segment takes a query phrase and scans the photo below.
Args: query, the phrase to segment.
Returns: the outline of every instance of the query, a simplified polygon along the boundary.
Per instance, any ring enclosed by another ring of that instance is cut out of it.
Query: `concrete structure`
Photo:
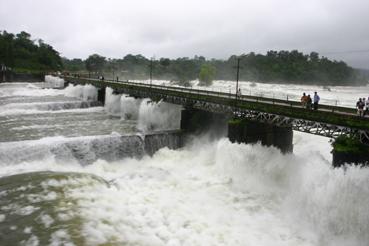
[[[41,73],[16,73],[10,70],[5,69],[1,69],[0,72],[0,82],[41,82],[45,80],[45,74]]]
[[[228,122],[228,136],[231,142],[246,143],[252,143],[261,142],[262,145],[269,146],[273,146],[278,148],[284,153],[288,153],[293,151],[293,131],[291,126],[285,126],[281,127],[274,125],[266,123],[262,123],[245,119],[235,119]]]
[[[182,105],[186,110],[182,112],[181,128],[185,131],[191,133],[207,129],[214,122],[224,122],[232,118],[238,119],[229,122],[228,135],[231,141],[249,143],[258,141],[267,146],[273,145],[281,149],[284,153],[292,151],[293,130],[334,138],[344,135],[357,139],[362,143],[369,144],[369,119],[356,117],[356,109],[324,105],[320,105],[319,110],[313,111],[301,107],[300,102],[251,96],[241,96],[237,98],[235,94],[178,87],[172,87],[124,81],[107,80],[103,81],[95,79],[63,76],[67,82],[79,84],[91,84],[102,90],[109,86],[117,93],[124,93],[137,98],[150,98],[157,101],[163,100],[169,103]],[[101,93],[100,100],[104,97]]]
[[[103,105],[105,104],[106,88],[107,87],[102,87],[98,89],[97,101],[98,100]]]

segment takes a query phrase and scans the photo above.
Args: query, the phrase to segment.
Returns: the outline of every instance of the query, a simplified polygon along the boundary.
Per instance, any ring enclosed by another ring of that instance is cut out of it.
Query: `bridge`
[[[364,144],[369,144],[369,118],[357,117],[356,109],[329,105],[319,105],[319,110],[311,110],[303,108],[300,102],[295,101],[245,95],[239,96],[232,93],[219,92],[182,87],[168,86],[117,80],[104,80],[75,76],[62,76],[66,83],[81,84],[91,84],[98,88],[98,100],[103,102],[105,98],[105,88],[110,87],[117,93],[127,94],[133,97],[142,98],[149,98],[155,101],[163,101],[184,106],[182,114],[181,125],[182,130],[191,130],[191,122],[194,115],[199,119],[199,111],[202,116],[201,121],[205,121],[210,118],[221,121],[220,117],[213,118],[220,115],[227,116],[229,120],[228,134],[231,141],[244,142],[250,142],[260,141],[268,145],[273,145],[285,152],[292,151],[292,130],[333,138],[343,135],[349,136],[357,139]],[[201,122],[202,126],[207,123]]]

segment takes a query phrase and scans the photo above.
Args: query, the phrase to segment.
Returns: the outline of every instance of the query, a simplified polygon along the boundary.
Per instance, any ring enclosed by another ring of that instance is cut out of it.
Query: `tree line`
[[[59,54],[50,44],[46,44],[42,39],[32,40],[30,34],[23,31],[15,35],[4,31],[0,31],[0,66],[4,65],[16,71],[25,72],[38,72],[59,71],[63,69],[63,65],[62,60]]]
[[[86,60],[76,59],[69,60],[63,57],[63,62],[66,70],[77,72],[87,71],[91,73],[103,74],[109,78],[117,76],[122,79],[149,79],[150,69],[152,69],[153,79],[162,79],[175,81],[183,85],[189,85],[189,81],[197,79],[204,85],[209,85],[214,80],[235,80],[237,59],[240,59],[240,80],[248,81],[307,84],[336,85],[355,85],[366,84],[368,81],[368,77],[341,61],[330,60],[326,57],[322,57],[317,53],[304,54],[296,50],[290,51],[268,51],[265,55],[252,52],[238,56],[234,55],[230,56],[227,60],[215,59],[208,60],[202,56],[196,56],[192,58],[185,57],[173,59],[163,58],[153,60],[140,55],[135,55],[129,54],[120,59],[114,59],[106,58],[97,54],[90,55]]]
[[[350,67],[343,61],[333,61],[314,52],[304,54],[296,50],[288,51],[269,51],[265,54],[257,54],[253,52],[237,56],[233,55],[226,59],[207,59],[202,56],[196,56],[192,58],[184,57],[173,59],[168,58],[150,59],[143,56],[130,54],[118,59],[112,59],[96,54],[91,55],[86,59],[75,59],[61,58],[59,53],[50,45],[40,39],[32,40],[31,35],[23,31],[15,35],[4,31],[0,31],[0,64],[12,68],[17,71],[39,71],[43,72],[54,71],[63,71],[104,75],[106,78],[135,79],[148,79],[151,71],[154,79],[171,80],[183,85],[189,85],[189,81],[198,79],[204,85],[209,85],[214,80],[235,80],[237,59],[240,59],[240,80],[263,82],[270,82],[331,85],[353,85],[366,84],[368,80],[368,74]]]

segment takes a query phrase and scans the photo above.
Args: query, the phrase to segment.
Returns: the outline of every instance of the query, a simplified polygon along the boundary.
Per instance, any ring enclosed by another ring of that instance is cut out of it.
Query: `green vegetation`
[[[210,86],[211,85],[214,78],[216,72],[215,67],[209,64],[203,64],[201,67],[200,71],[199,76],[200,85]]]
[[[248,54],[243,54],[239,56],[233,55],[226,60],[215,59],[207,60],[204,56],[184,57],[175,59],[161,58],[153,61],[152,71],[154,79],[161,79],[170,80],[185,86],[190,86],[189,81],[199,79],[201,84],[206,86],[211,84],[212,80],[235,80],[237,58],[241,58],[240,80],[267,82],[274,82],[331,85],[358,85],[367,83],[369,74],[361,70],[355,70],[342,61],[332,61],[325,57],[321,57],[315,52],[304,54],[295,50],[290,51],[269,51],[265,54],[256,54],[252,52]],[[134,79],[148,79],[150,72],[150,60],[143,56],[130,54],[118,59],[109,59],[97,54],[90,55],[86,60],[61,58],[55,49],[40,39],[35,41],[31,39],[31,35],[23,31],[15,35],[2,30],[0,34],[0,63],[17,71],[35,72],[58,71],[62,70],[81,73],[94,72],[103,73],[106,78],[118,77],[123,80]]]
[[[233,118],[229,120],[228,123],[230,125],[238,125],[242,123],[242,119],[240,118]]]
[[[342,61],[332,61],[325,57],[320,57],[318,53],[314,52],[306,54],[294,50],[292,51],[269,51],[266,55],[251,53],[238,56],[233,55],[227,60],[212,59],[208,60],[202,56],[196,56],[193,58],[184,57],[175,59],[161,58],[157,60],[153,60],[153,79],[161,79],[170,80],[184,86],[190,86],[189,81],[199,79],[201,84],[206,85],[210,84],[212,80],[235,80],[236,74],[235,66],[237,63],[237,58],[241,58],[240,80],[264,82],[274,82],[329,85],[355,85],[366,84],[369,76],[361,71],[352,68]],[[150,71],[150,60],[141,55],[135,55],[129,54],[120,59],[107,59],[102,71],[107,79],[117,76],[122,80],[143,79],[148,79]],[[64,64],[66,71],[77,71],[81,72],[86,71],[86,60],[83,65],[80,59],[72,59],[74,60],[63,59]]]
[[[369,152],[369,148],[368,146],[361,143],[358,139],[342,135],[336,139],[332,142],[333,150],[336,152],[346,153],[355,154],[368,154]]]
[[[43,40],[39,39],[35,41],[31,39],[31,35],[23,31],[16,35],[9,33],[5,31],[0,32],[0,65],[2,64],[13,69],[14,71],[19,72],[25,72],[23,71],[33,72],[60,71],[63,67],[62,61],[60,56],[58,52],[51,46],[45,43]]]
[[[63,65],[65,70],[72,72],[77,72],[84,71],[86,69],[85,62],[84,60],[78,58],[72,59],[70,60],[64,57],[65,58],[62,58]]]
[[[102,72],[103,69],[106,62],[106,61],[105,57],[101,56],[97,54],[93,54],[88,57],[85,62],[86,66],[86,69],[90,72]]]

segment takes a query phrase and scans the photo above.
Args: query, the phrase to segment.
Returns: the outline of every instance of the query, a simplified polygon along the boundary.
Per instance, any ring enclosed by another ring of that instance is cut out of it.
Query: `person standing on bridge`
[[[305,108],[310,110],[312,107],[311,108],[312,104],[312,100],[310,94],[307,96],[306,106],[307,107]]]
[[[366,112],[366,98],[364,97],[363,96],[362,101],[364,105],[363,112],[363,116],[365,116]]]
[[[318,96],[317,92],[314,92],[314,101],[313,99],[314,105],[314,110],[317,110],[318,108],[318,104],[320,100],[319,94]]]
[[[240,98],[242,94],[241,93],[241,89],[239,88],[236,94],[237,94],[237,97]]]
[[[369,96],[365,102],[365,115],[369,115]]]
[[[364,103],[360,97],[358,102],[357,100],[356,106],[358,115],[360,116],[358,117],[363,117],[364,115],[363,116],[364,107]]]
[[[301,98],[301,103],[303,108],[305,108],[307,103],[308,97],[307,97],[305,92],[304,92],[302,97]]]

